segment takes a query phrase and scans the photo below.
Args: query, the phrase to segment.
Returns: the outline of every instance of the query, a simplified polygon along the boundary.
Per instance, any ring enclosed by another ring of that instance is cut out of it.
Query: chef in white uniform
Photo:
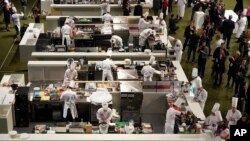
[[[119,48],[119,51],[123,51],[124,50],[123,47],[123,41],[121,37],[116,35],[112,35],[110,42],[111,43],[111,47],[118,48]]]
[[[144,81],[152,81],[153,75],[155,74],[159,74],[160,76],[161,72],[155,69],[151,66],[155,60],[155,57],[151,55],[150,59],[148,64],[147,64],[142,68],[141,73],[143,75],[144,79]]]
[[[146,19],[149,14],[149,12],[146,12],[142,15],[144,16],[140,18],[139,21],[138,25],[139,31],[140,34],[143,30],[148,28],[150,24],[151,23],[146,20]]]
[[[163,13],[161,12],[159,16],[159,28],[163,31],[165,31],[167,27],[165,20],[163,18]]]
[[[188,2],[185,0],[178,0],[177,4],[178,6],[178,17],[181,19],[184,17],[186,4]]]
[[[24,16],[24,14],[23,13],[19,14],[18,14],[16,10],[14,11],[13,9],[12,20],[15,27],[16,33],[16,35],[19,35],[21,27],[20,26],[20,17]]]
[[[111,59],[111,53],[109,52],[108,51],[106,59],[102,62],[102,66],[103,72],[102,77],[102,81],[106,81],[104,80],[107,79],[107,81],[113,81],[112,68],[115,70],[116,68],[116,66]]]
[[[230,129],[230,125],[236,125],[237,122],[242,116],[241,112],[238,110],[237,109],[238,99],[237,97],[233,97],[232,100],[232,108],[229,110],[228,111],[226,117],[226,118],[228,122],[228,126]]]
[[[149,28],[145,29],[140,33],[139,38],[139,44],[142,49],[142,51],[144,51],[146,44],[146,42],[148,38],[150,35],[154,36],[155,32],[153,29]]]
[[[107,8],[107,14],[106,12],[103,16],[103,19],[104,23],[111,23],[113,21],[113,17],[110,13],[110,7]]]
[[[247,24],[247,17],[243,14],[242,13],[240,20],[237,21],[238,25],[238,29],[236,34],[236,38],[240,38],[240,37],[245,29],[245,28]]]
[[[77,80],[78,74],[76,68],[75,70],[76,65],[73,61],[70,66],[70,68],[69,68],[65,71],[64,78],[64,82],[63,86],[65,86],[69,83],[66,83],[73,80]]]
[[[102,16],[106,13],[107,13],[108,8],[110,11],[110,6],[108,0],[101,0],[100,9],[101,7],[101,16]]]
[[[73,120],[78,117],[77,111],[75,103],[77,98],[76,92],[72,91],[72,88],[73,90],[75,86],[75,82],[74,81],[70,81],[70,83],[66,90],[67,91],[64,91],[60,98],[63,102],[64,100],[64,107],[63,114],[63,118],[66,119],[68,110],[69,108],[73,119]]]
[[[174,43],[175,41],[174,48],[174,49],[176,53],[176,61],[179,61],[181,63],[182,56],[183,52],[182,49],[183,51],[183,45],[181,41],[179,39],[175,38]]]
[[[204,110],[205,105],[207,98],[208,94],[206,90],[203,88],[201,84],[200,85],[198,88],[196,93],[195,94],[194,101],[199,103],[202,110],[203,112]]]
[[[99,123],[110,123],[112,116],[112,112],[111,108],[108,107],[108,103],[102,103],[102,108],[99,108],[96,114],[97,116],[97,120],[98,118]]]
[[[181,113],[181,112],[175,109],[173,104],[171,104],[173,103],[169,104],[169,108],[166,113],[165,129],[165,133],[168,134],[173,134],[174,132],[175,119],[176,115],[180,115]]]
[[[193,80],[191,81],[191,85],[192,85],[194,92],[193,90],[194,94],[196,93],[198,88],[201,87],[202,87],[202,81],[200,77],[198,75],[198,69],[197,68],[193,68],[192,71],[192,76]]]
[[[72,28],[69,26],[69,22],[67,21],[65,21],[65,25],[63,26],[61,30],[62,36],[62,45],[64,45],[64,41],[66,38],[66,46],[69,46],[71,43],[72,32]]]
[[[69,26],[73,29],[75,26],[75,24],[74,17],[72,16],[68,17],[67,17],[65,21],[65,25],[67,22]]]
[[[206,119],[204,123],[206,127],[207,125],[207,129],[217,129],[217,124],[219,121],[218,116],[217,118],[216,112],[219,111],[220,105],[219,103],[215,103],[211,111],[211,113]]]

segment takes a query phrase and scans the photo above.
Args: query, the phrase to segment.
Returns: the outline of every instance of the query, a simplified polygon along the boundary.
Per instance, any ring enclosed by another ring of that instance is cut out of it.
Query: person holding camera
[[[206,41],[203,41],[201,46],[198,50],[199,54],[198,59],[198,75],[202,78],[204,77],[205,69],[207,58],[209,54],[209,49],[206,45]]]

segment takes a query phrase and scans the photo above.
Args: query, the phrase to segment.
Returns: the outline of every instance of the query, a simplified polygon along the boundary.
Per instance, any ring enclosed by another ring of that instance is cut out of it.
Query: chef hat
[[[180,97],[177,97],[179,98],[175,101],[174,105],[178,107],[181,107],[181,104],[184,103],[184,99]]]
[[[218,121],[223,121],[223,119],[220,111],[219,110],[215,112],[215,116],[217,117]]]
[[[196,87],[199,88],[203,87],[202,86],[202,82],[201,79],[197,79]]]
[[[143,15],[144,19],[145,18],[149,15],[149,12],[145,12]]]
[[[168,36],[168,40],[170,41],[174,41],[176,39],[172,36]]]
[[[153,64],[155,60],[155,56],[151,55],[150,57],[149,64]]]
[[[131,63],[131,59],[126,59],[124,60],[125,64],[130,65]]]
[[[232,107],[235,107],[236,109],[238,102],[238,98],[236,97],[232,97]]]
[[[70,66],[71,71],[72,70],[75,69],[76,65],[73,61]]]
[[[161,12],[159,16],[160,19],[163,19],[163,12]]]
[[[13,8],[12,11],[13,13],[17,13],[17,9],[15,8]]]
[[[219,103],[215,103],[211,111],[214,113],[219,110],[220,106],[220,104]]]
[[[193,68],[192,71],[192,77],[197,77],[198,75],[198,69],[197,68]]]
[[[108,104],[109,103],[106,102],[102,103],[102,108],[105,110],[109,109],[108,108]]]
[[[75,86],[75,81],[71,80],[73,81],[70,81],[69,87],[74,88]]]

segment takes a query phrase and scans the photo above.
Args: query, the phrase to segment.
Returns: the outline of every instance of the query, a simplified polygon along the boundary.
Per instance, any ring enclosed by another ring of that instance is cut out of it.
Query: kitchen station
[[[110,5],[113,15],[112,20],[105,19],[101,14],[98,2],[78,1],[73,4],[64,4],[65,1],[57,1],[41,0],[42,11],[50,12],[51,16],[46,16],[46,26],[42,23],[30,23],[20,43],[20,61],[27,62],[28,70],[27,83],[24,82],[24,74],[7,74],[2,78],[0,90],[0,125],[1,140],[52,140],[59,140],[63,141],[78,140],[94,141],[101,140],[125,140],[184,141],[212,141],[214,131],[203,127],[206,118],[203,111],[204,106],[196,93],[200,93],[201,83],[194,80],[198,75],[197,68],[192,71],[193,81],[189,81],[180,64],[180,49],[175,49],[178,39],[168,36],[166,26],[162,23],[162,16],[148,16],[147,11],[144,16],[148,23],[142,27],[141,16],[123,16],[117,1]],[[146,1],[143,5],[144,10],[148,8],[150,4]],[[68,15],[78,15],[73,17]]]

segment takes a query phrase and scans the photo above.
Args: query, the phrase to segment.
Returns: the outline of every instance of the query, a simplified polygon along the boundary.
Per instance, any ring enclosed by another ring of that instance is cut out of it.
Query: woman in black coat
[[[243,0],[236,0],[236,4],[234,10],[235,13],[238,13],[239,11],[243,11]]]
[[[249,116],[250,114],[250,82],[247,89],[246,103],[245,106],[245,114],[246,112]]]
[[[9,31],[10,31],[10,27],[11,17],[11,11],[9,6],[6,2],[4,5],[3,13],[4,11],[4,19],[6,27],[6,30]]]
[[[214,58],[214,69],[213,67],[215,74],[215,80],[213,85],[216,86],[220,86],[222,82],[223,76],[224,71],[225,73],[225,66],[226,56],[224,50],[221,49],[220,51],[220,55],[218,57]],[[217,82],[218,80],[218,76],[219,78],[219,83]]]

